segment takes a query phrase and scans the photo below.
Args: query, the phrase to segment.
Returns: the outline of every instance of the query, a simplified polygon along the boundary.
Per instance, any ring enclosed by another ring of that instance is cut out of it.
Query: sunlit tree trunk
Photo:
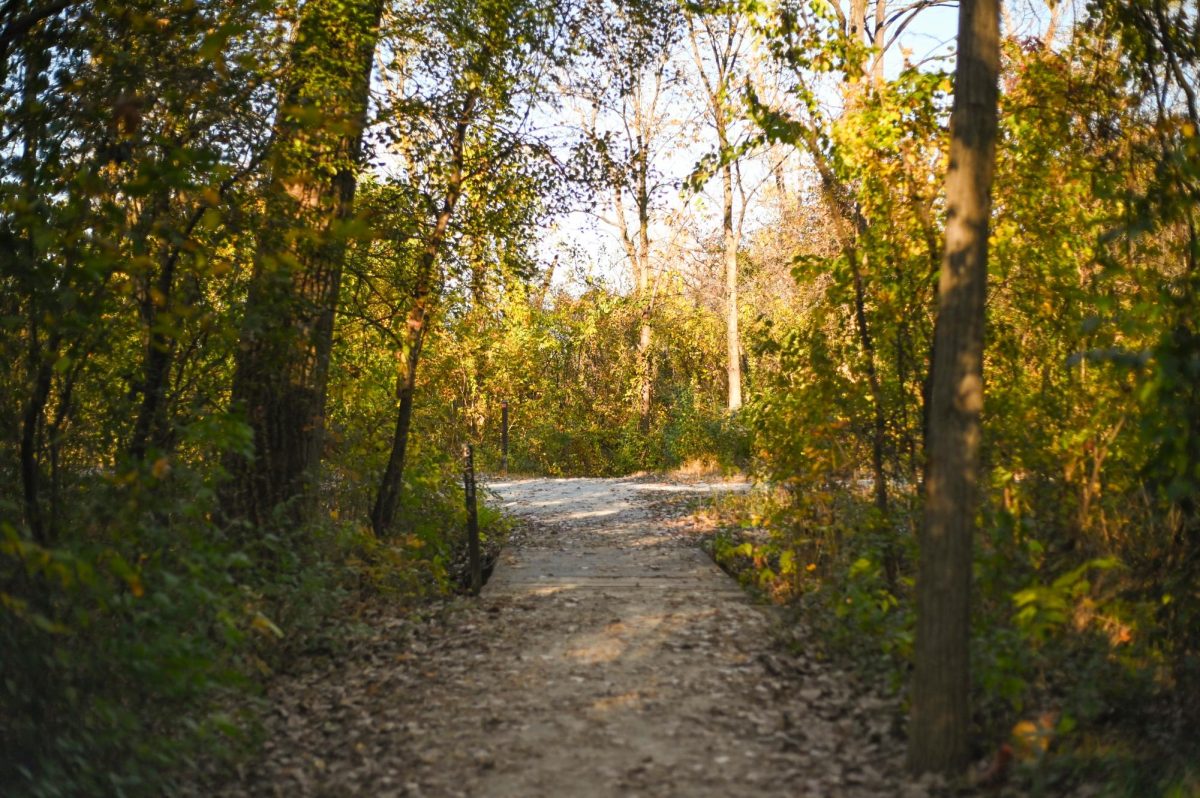
[[[930,421],[926,443],[925,514],[921,536],[917,592],[917,625],[908,764],[913,773],[933,771],[951,774],[962,772],[969,760],[969,667],[968,652],[973,533],[977,503],[983,381],[982,366],[990,195],[995,156],[999,60],[999,0],[964,0],[960,6],[954,106],[951,121],[950,161],[946,181],[947,224],[939,284],[932,371]]]
[[[634,205],[637,216],[637,230],[631,231],[625,218],[624,201],[624,188],[620,182],[613,185],[613,209],[620,235],[633,271],[635,299],[638,310],[638,341],[635,353],[636,385],[636,405],[640,432],[647,433],[650,427],[653,392],[653,364],[652,360],[654,287],[651,278],[650,204],[647,145],[642,137],[643,117],[639,105],[634,109],[633,118],[637,133],[635,139],[635,153],[631,163]],[[640,102],[640,86],[635,92],[635,98]]]
[[[849,18],[844,28],[847,35],[857,43],[862,43],[864,39],[868,0],[851,0],[849,10]]]
[[[734,224],[734,166],[729,138],[733,112],[730,105],[735,66],[741,54],[742,36],[736,14],[730,13],[722,17],[703,16],[699,20],[689,17],[688,22],[692,52],[709,107],[708,111],[715,130],[718,148],[723,162],[721,166],[722,198],[722,262],[724,271],[726,340],[727,409],[734,412],[742,406],[742,379],[738,308],[738,281],[737,252],[740,245],[740,223]],[[697,20],[703,31],[709,57],[704,56]]]
[[[870,70],[873,84],[877,91],[884,83],[884,52],[886,45],[887,21],[887,0],[876,0],[872,45],[874,52],[872,56]]]
[[[231,478],[222,501],[228,517],[263,525],[285,504],[289,523],[306,518],[322,444],[327,377],[334,317],[347,242],[343,225],[351,214],[382,0],[309,0],[302,9],[269,160],[270,185],[238,351],[232,391],[232,407],[243,414],[253,433],[254,457],[231,455],[226,461]]]
[[[652,328],[651,324],[653,299],[650,277],[650,239],[649,234],[650,212],[650,194],[648,188],[648,143],[642,140],[639,132],[639,149],[637,185],[638,230],[637,261],[637,296],[640,314],[640,325],[637,355],[639,428],[642,433],[648,433],[650,429],[653,381],[652,344]],[[639,105],[639,129],[641,124]]]
[[[732,412],[742,407],[742,383],[738,307],[738,278],[737,255],[739,242],[734,223],[733,190],[733,164],[725,164],[722,170],[723,204],[723,256],[725,272],[727,375],[727,408]],[[723,124],[719,134],[722,149],[727,147],[726,135]]]

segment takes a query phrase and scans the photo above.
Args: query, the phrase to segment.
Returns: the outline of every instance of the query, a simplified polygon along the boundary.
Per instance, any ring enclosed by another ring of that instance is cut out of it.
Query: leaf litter
[[[298,662],[292,673],[278,676],[268,690],[263,744],[258,756],[234,773],[212,773],[195,787],[197,796],[491,796],[518,798],[545,796],[801,796],[858,797],[962,795],[931,776],[913,781],[903,773],[904,744],[898,703],[819,656],[794,645],[805,630],[754,604],[698,550],[703,530],[689,520],[689,507],[698,493],[741,486],[642,480],[527,480],[493,483],[490,490],[521,521],[481,598],[452,598],[419,614],[378,605],[358,620],[366,629],[333,657]]]

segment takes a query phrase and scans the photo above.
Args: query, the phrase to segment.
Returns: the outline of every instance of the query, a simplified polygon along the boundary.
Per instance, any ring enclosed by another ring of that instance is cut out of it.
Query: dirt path
[[[681,520],[676,498],[729,486],[628,480],[576,479],[499,482],[491,485],[509,509],[525,518],[479,601],[460,600],[440,616],[422,622],[384,617],[374,620],[374,636],[328,667],[291,678],[276,686],[265,759],[224,790],[225,795],[495,796],[501,798],[644,796],[886,796],[927,794],[923,786],[897,784],[902,744],[891,728],[892,709],[813,657],[785,654],[772,640],[770,618],[697,548],[692,527]]]

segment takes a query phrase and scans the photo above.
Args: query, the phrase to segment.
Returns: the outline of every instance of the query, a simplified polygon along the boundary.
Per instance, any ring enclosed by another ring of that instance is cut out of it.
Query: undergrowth
[[[975,755],[989,760],[1003,744],[1015,752],[1014,781],[1033,795],[1057,795],[1082,782],[1099,787],[1102,794],[1117,796],[1200,796],[1200,746],[1180,713],[1178,687],[1171,675],[1170,656],[1154,633],[1155,609],[1124,565],[1112,557],[1092,558],[1067,569],[1046,556],[1034,539],[1015,534],[1010,516],[990,513],[975,547],[975,588],[971,644]],[[716,562],[763,599],[791,609],[797,622],[810,628],[824,653],[903,697],[909,682],[913,656],[916,501],[897,496],[889,518],[881,519],[865,490],[826,485],[806,491],[759,487],[744,495],[718,495],[708,511],[717,528],[709,543]],[[889,581],[885,558],[898,556],[898,575]]]
[[[64,530],[55,546],[39,546],[0,522],[0,795],[29,797],[169,794],[198,767],[212,768],[245,757],[258,743],[259,698],[268,679],[308,655],[337,652],[354,627],[343,622],[362,602],[383,601],[399,611],[458,589],[465,511],[452,463],[429,459],[413,464],[410,484],[421,490],[419,501],[409,498],[404,523],[395,536],[380,540],[365,524],[338,513],[337,496],[329,496],[323,519],[302,529],[275,528],[248,535],[216,523],[216,499],[206,475],[160,461],[141,469],[131,467],[93,476],[75,487],[81,497],[79,514],[61,521]],[[485,545],[495,546],[505,536],[508,522],[495,511],[481,505],[480,522]]]

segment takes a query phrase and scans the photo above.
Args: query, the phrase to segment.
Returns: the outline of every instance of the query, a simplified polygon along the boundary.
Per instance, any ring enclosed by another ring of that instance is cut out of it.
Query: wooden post
[[[468,549],[471,595],[479,595],[482,585],[482,575],[480,555],[480,544],[476,498],[476,488],[472,445],[467,443],[464,447],[464,468],[463,472],[467,521]]]
[[[502,427],[501,446],[502,450],[501,469],[502,474],[507,475],[508,459],[509,425],[509,408],[508,401],[504,400],[501,405],[502,411]]]

